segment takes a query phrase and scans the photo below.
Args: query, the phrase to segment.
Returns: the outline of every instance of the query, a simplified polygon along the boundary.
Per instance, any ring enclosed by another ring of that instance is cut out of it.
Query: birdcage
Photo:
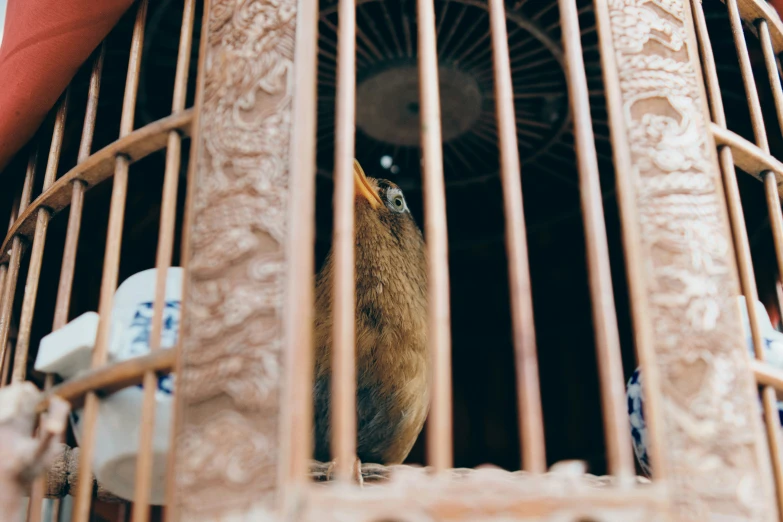
[[[0,174],[0,212],[10,220],[0,253],[0,339],[3,386],[28,379],[45,391],[36,413],[44,414],[53,395],[69,400],[74,411],[60,457],[30,488],[25,516],[31,521],[351,520],[362,521],[498,520],[605,521],[656,520],[776,520],[783,514],[783,443],[777,394],[783,392],[783,354],[776,338],[783,326],[783,219],[779,187],[783,178],[783,91],[778,54],[783,50],[783,21],[765,0],[162,0],[138,0],[80,70],[38,131]],[[388,178],[402,189],[426,239],[429,415],[422,433],[402,466],[357,461],[355,297],[354,157],[372,178]],[[331,248],[334,256],[331,462],[313,462],[314,277]],[[143,334],[143,352],[115,353],[118,307],[128,293],[141,295],[131,315],[129,347]],[[45,351],[65,340],[77,347],[62,372],[46,371]],[[105,472],[102,456],[127,443],[133,452]],[[79,358],[83,372],[65,368]]]

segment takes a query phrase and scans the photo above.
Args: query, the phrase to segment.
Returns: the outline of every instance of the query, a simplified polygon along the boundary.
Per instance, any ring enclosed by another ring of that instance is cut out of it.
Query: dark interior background
[[[507,1],[509,38],[515,89],[523,184],[547,445],[547,460],[582,459],[588,462],[591,473],[604,474],[606,463],[576,167],[560,47],[560,33],[556,1]],[[463,84],[478,88],[479,98],[472,98],[478,118],[444,145],[449,233],[453,354],[455,466],[470,467],[490,463],[509,469],[519,469],[520,455],[501,191],[498,169],[489,23],[483,0],[435,0],[441,65],[456,71]],[[582,40],[601,175],[619,326],[627,376],[636,368],[606,112],[592,1],[579,0]],[[361,58],[357,66],[358,86],[377,75],[416,66],[415,0],[360,0],[357,17]],[[151,2],[136,117],[137,128],[169,114],[183,0]],[[331,242],[334,87],[335,0],[322,0],[320,30],[316,264],[320,266]],[[132,165],[119,280],[154,265],[165,153],[160,151]],[[97,309],[111,180],[87,192],[70,317]],[[356,155],[370,176],[389,178],[402,186],[417,222],[423,223],[419,148],[375,139],[357,124]],[[731,130],[753,140],[743,87],[724,4],[717,0],[704,0]],[[117,138],[134,9],[130,11],[109,37],[93,152]],[[746,174],[738,175],[762,298],[776,318],[775,259],[761,182]],[[67,219],[64,211],[50,225],[33,329],[31,364],[41,337],[50,331]],[[74,167],[83,118],[90,67],[88,62],[73,83],[60,174]],[[783,144],[757,43],[748,35],[774,155],[783,157]],[[38,191],[53,123],[50,117],[39,133]],[[188,106],[193,101],[202,6],[198,4]],[[23,151],[4,174],[5,183],[21,182],[27,156]],[[418,106],[391,97],[380,112],[410,111],[415,117]],[[444,99],[444,111],[461,116],[461,90]],[[17,189],[0,192],[0,215],[5,221]],[[189,142],[185,142],[180,189],[180,224],[183,207]],[[409,458],[410,463],[425,462],[423,434]],[[19,282],[16,317],[26,274],[26,260]]]

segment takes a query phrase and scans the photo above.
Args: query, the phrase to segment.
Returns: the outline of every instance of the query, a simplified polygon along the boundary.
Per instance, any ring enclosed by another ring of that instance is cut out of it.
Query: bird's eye
[[[408,210],[405,199],[400,189],[395,187],[391,187],[384,193],[384,198],[386,202],[386,206],[392,211],[398,213],[403,213]]]

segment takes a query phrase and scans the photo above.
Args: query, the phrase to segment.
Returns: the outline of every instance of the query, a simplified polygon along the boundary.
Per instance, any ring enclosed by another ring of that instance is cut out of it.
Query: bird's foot
[[[317,481],[331,481],[337,479],[337,460],[335,459],[325,463],[316,462],[311,468],[311,476],[315,476]],[[350,470],[350,479],[361,487],[364,485],[364,479],[362,469],[362,463],[360,459],[356,458]]]
[[[353,478],[361,488],[364,486],[364,481],[362,471],[362,465],[361,460],[357,457],[354,463],[352,471]]]

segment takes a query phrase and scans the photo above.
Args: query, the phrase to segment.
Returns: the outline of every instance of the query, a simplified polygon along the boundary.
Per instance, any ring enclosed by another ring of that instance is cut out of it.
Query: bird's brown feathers
[[[424,242],[420,231],[409,212],[396,212],[387,207],[373,208],[365,198],[357,197],[355,211],[357,401],[358,440],[357,453],[361,461],[393,464],[402,462],[410,451],[422,427],[427,414],[428,402],[426,336],[427,299]],[[315,355],[316,359],[314,397],[316,433],[315,458],[322,461],[330,460],[329,443],[329,419],[332,322],[331,305],[333,262],[331,251],[316,281]],[[389,181],[366,179],[385,202],[387,191],[397,189]]]

